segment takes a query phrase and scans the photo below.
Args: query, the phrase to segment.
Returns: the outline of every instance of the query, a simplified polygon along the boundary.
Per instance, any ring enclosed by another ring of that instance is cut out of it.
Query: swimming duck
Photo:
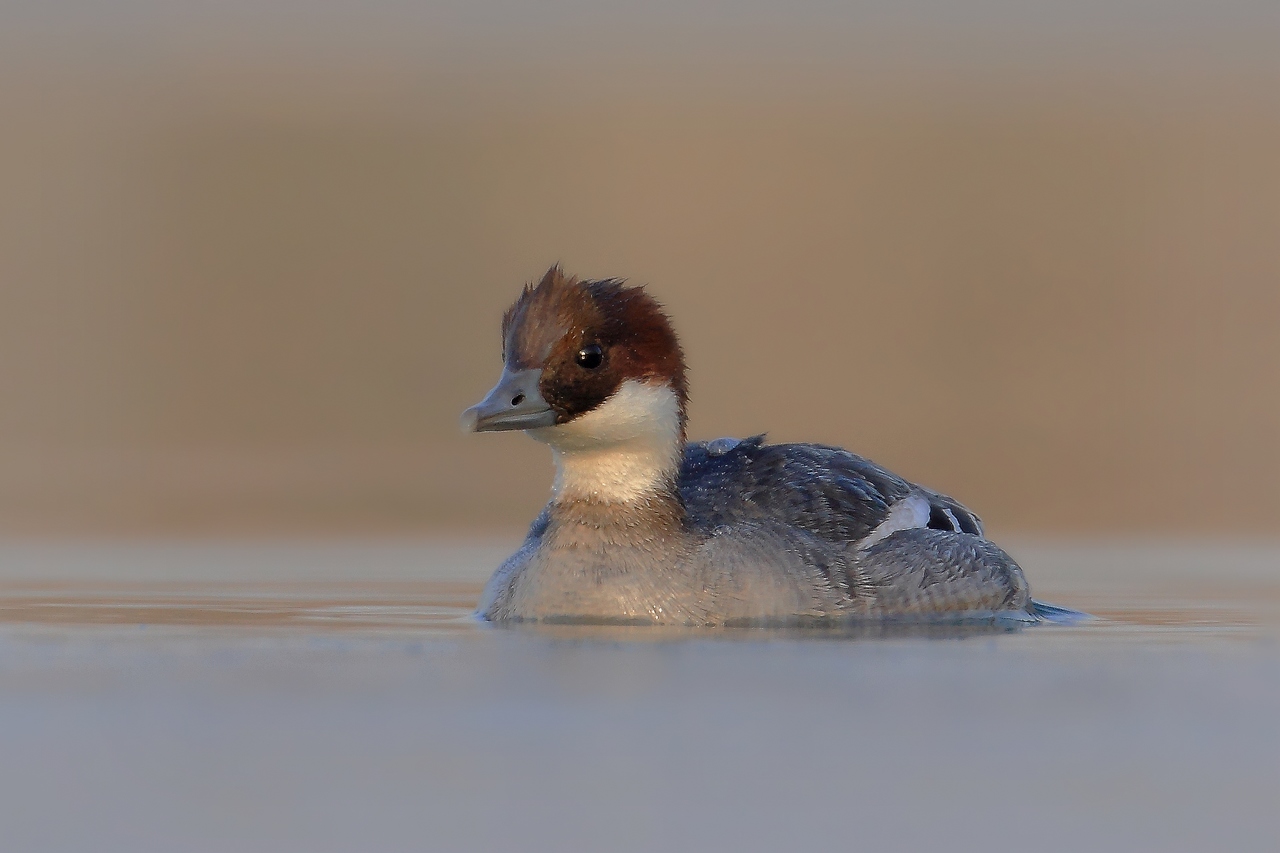
[[[916,485],[845,449],[808,443],[768,444],[763,437],[686,442],[687,382],[682,348],[662,307],[642,288],[617,279],[579,281],[555,266],[535,285],[527,285],[502,321],[504,371],[494,389],[463,415],[464,430],[477,431],[519,430],[550,447],[556,468],[551,500],[533,523],[521,547],[495,571],[482,596],[477,615],[491,621],[593,622],[715,626],[843,619],[920,619],[1007,616],[1034,621],[1039,613],[1022,570],[1011,557],[985,537],[979,516],[944,494]]]

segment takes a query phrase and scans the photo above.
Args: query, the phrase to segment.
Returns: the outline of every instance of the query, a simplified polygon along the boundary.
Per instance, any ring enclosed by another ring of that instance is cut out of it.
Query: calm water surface
[[[858,633],[613,629],[495,630],[469,618],[483,579],[508,547],[402,543],[0,545],[0,821],[4,850],[788,850],[801,844],[849,849],[1280,850],[1280,546],[1026,545],[1017,549],[1038,597],[1098,616],[1077,626]]]

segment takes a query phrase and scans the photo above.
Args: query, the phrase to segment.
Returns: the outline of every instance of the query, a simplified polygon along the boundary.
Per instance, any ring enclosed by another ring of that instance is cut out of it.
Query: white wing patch
[[[961,532],[963,529],[958,519],[951,509],[942,506],[942,511],[948,519],[952,527],[952,531],[957,532]]]
[[[927,498],[919,493],[913,493],[891,506],[886,518],[862,540],[856,545],[861,550],[869,547],[898,531],[927,527],[930,516],[930,504]],[[955,529],[960,529],[957,523]],[[954,524],[955,519],[951,517]]]

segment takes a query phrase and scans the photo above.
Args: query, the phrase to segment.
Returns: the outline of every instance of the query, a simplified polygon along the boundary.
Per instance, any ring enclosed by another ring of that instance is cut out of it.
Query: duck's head
[[[586,450],[647,438],[684,443],[687,393],[683,355],[677,338],[660,305],[639,286],[628,286],[620,279],[580,281],[554,265],[536,285],[527,285],[502,320],[504,370],[497,384],[482,401],[463,413],[462,424],[469,431],[524,430],[537,439],[563,451]]]

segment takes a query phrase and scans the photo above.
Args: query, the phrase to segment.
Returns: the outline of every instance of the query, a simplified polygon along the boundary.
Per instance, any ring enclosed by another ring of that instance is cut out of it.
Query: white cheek
[[[665,383],[646,383],[634,380],[623,381],[615,393],[594,409],[565,424],[526,431],[530,436],[557,449],[566,451],[598,449],[610,445],[641,440],[665,442],[678,440],[680,427],[679,402],[675,392]]]
[[[679,399],[666,383],[651,384],[628,380],[601,405],[566,424],[526,431],[530,436],[549,445],[553,450],[557,467],[555,494],[561,500],[589,499],[613,502],[634,501],[670,484],[678,470],[681,454]]]

